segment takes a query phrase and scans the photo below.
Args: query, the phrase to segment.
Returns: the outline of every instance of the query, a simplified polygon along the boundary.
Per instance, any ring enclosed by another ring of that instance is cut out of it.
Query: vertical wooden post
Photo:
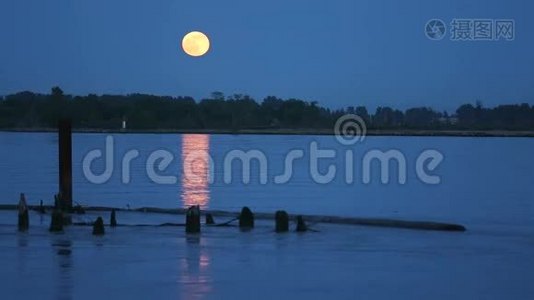
[[[275,213],[275,231],[278,233],[286,232],[289,231],[289,217],[286,211],[280,210]]]
[[[214,219],[212,215],[213,214],[207,213],[205,216],[206,224],[209,225],[214,225],[215,223]]]
[[[28,208],[24,194],[20,194],[20,198],[18,206],[18,227],[19,231],[24,231],[28,230],[29,226],[29,217]]]
[[[239,227],[243,229],[249,229],[254,227],[254,215],[251,210],[247,207],[243,207],[241,213],[239,217]]]
[[[302,216],[298,215],[300,216],[297,216],[297,224],[296,231],[299,232],[305,232],[309,229],[308,228]]]
[[[59,137],[58,145],[59,147],[59,186],[61,203],[61,207],[68,210],[72,209],[72,143],[72,133],[71,120],[60,120],[58,125]]]
[[[93,235],[104,235],[105,233],[105,229],[104,222],[102,218],[103,217],[98,217],[96,221],[93,224]]]
[[[196,205],[198,206],[192,206],[187,210],[186,217],[186,233],[200,233],[201,229],[200,220],[200,206]]]

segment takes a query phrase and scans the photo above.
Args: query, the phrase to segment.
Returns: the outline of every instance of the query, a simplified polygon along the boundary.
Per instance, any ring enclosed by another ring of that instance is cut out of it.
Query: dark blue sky
[[[259,100],[268,95],[300,98],[331,107],[363,104],[373,108],[379,105],[388,105],[400,108],[422,105],[451,110],[461,103],[481,100],[486,107],[501,103],[534,102],[534,3],[528,0],[496,1],[492,0],[416,1],[402,0],[294,0],[244,1],[198,0],[194,1],[170,0],[144,1],[130,0],[1,0],[0,8],[0,95],[25,90],[48,92],[53,85],[60,85],[68,94],[107,93],[123,94],[137,92],[164,95],[189,95],[199,99],[217,90],[227,94],[238,93],[249,94]],[[448,39],[433,42],[425,36],[424,25],[431,18],[439,18],[448,23],[455,18],[515,19],[516,40],[509,42],[455,42]],[[206,57],[190,58],[181,51],[180,45],[182,36],[190,30],[200,30],[209,35],[213,47]]]

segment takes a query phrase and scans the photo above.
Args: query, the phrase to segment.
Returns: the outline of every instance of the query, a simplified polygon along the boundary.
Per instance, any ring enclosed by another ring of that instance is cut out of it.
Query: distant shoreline
[[[75,128],[72,133],[84,133],[93,134],[98,133],[121,134],[201,134],[262,135],[334,135],[333,130],[325,129],[243,129],[239,130],[185,129],[181,130],[177,129],[161,129],[139,130],[101,129],[85,129]],[[367,130],[367,136],[426,136],[430,137],[434,136],[439,137],[534,137],[534,131],[518,131],[496,130],[421,130],[399,129],[392,129],[390,130]],[[41,133],[57,132],[57,129],[51,128],[8,128],[0,130],[0,132]]]

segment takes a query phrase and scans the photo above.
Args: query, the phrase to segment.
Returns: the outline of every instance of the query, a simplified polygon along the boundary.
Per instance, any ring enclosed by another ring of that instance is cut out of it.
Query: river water
[[[289,298],[390,299],[392,295],[396,298],[521,299],[531,298],[534,292],[531,282],[534,277],[534,201],[534,138],[370,137],[354,145],[346,146],[329,136],[126,134],[75,134],[73,138],[74,200],[82,205],[122,207],[186,207],[195,203],[206,209],[237,211],[245,204],[259,213],[285,209],[290,213],[363,217],[388,217],[461,223],[469,229],[463,234],[317,224],[315,233],[275,235],[270,221],[260,221],[253,232],[244,233],[234,228],[204,228],[201,237],[186,236],[181,228],[123,227],[111,230],[103,238],[91,237],[90,228],[74,227],[59,235],[48,234],[49,217],[31,213],[31,227],[29,233],[17,233],[15,212],[0,212],[0,244],[3,266],[0,276],[3,292],[8,298],[27,297],[78,299],[103,297],[204,299]],[[21,192],[25,193],[30,204],[52,203],[52,195],[57,192],[57,135],[48,133],[0,133],[0,204],[16,203]],[[381,165],[375,160],[369,167],[369,183],[364,178],[366,156],[377,150],[383,153],[394,150],[405,159],[406,171],[399,174],[398,161],[391,163],[389,183],[381,183]],[[119,223],[143,224],[184,221],[174,216],[123,212],[118,215]],[[426,150],[438,151],[443,159],[431,170],[426,166],[425,173],[439,179],[439,184],[428,184],[417,170],[417,161]],[[251,163],[249,184],[241,176],[247,168],[237,160],[229,160],[236,150],[255,151],[265,156],[265,167],[255,159]],[[313,170],[314,145],[323,150],[332,150],[336,158],[318,160],[318,171]],[[292,175],[279,180],[288,169],[286,159],[292,150],[301,150],[302,156],[291,163]],[[107,159],[111,176],[106,179],[106,140],[113,142],[112,163]],[[137,155],[124,170],[123,163],[132,149]],[[335,167],[335,176],[323,182],[329,168]],[[98,213],[77,217],[90,222]],[[86,163],[99,149],[103,156]],[[230,175],[224,163],[232,161]],[[161,163],[169,157],[167,167]],[[405,182],[398,183],[405,173]]]
[[[89,175],[100,175],[104,173],[106,161],[103,156],[89,164],[90,172],[84,172],[83,161],[91,150],[100,150],[105,157],[107,134],[75,134],[73,138],[73,162],[74,200],[83,205],[121,207],[158,207],[173,208],[199,204],[204,208],[235,211],[246,205],[256,211],[273,212],[278,209],[285,209],[292,213],[353,216],[392,217],[413,219],[446,220],[471,224],[500,224],[508,226],[534,226],[534,157],[534,139],[523,138],[395,137],[367,137],[363,142],[350,146],[344,146],[331,136],[225,135],[125,134],[113,135],[113,159],[110,178],[103,183],[96,183]],[[57,135],[50,133],[0,133],[0,204],[16,203],[20,193],[25,193],[30,203],[52,203],[53,195],[58,192],[57,155]],[[364,157],[373,150],[387,151],[396,150],[405,157],[405,183],[399,183],[399,171],[395,160],[390,163],[388,183],[382,183],[380,165],[376,159],[370,163],[370,182],[364,182]],[[426,173],[440,178],[440,184],[427,184],[418,177],[416,170],[417,158],[428,149],[438,150],[444,158],[435,169]],[[258,151],[265,156],[265,171],[257,160],[250,161],[250,183],[244,182],[242,175],[244,168],[239,159],[232,160],[230,169],[224,164],[235,151]],[[313,142],[321,150],[332,150],[337,157],[318,159],[318,175],[327,173],[329,166],[335,167],[335,176],[327,182],[318,182],[310,165]],[[301,150],[304,156],[291,163],[292,175],[282,183],[275,183],[276,177],[287,171],[285,160],[291,150]],[[157,177],[151,176],[147,170],[147,161],[157,151],[170,153],[172,161],[160,172],[158,159],[149,167]],[[130,161],[130,172],[123,172],[122,167],[125,154],[132,150],[138,151],[138,157]],[[346,174],[347,165],[352,165],[352,181]],[[170,176],[170,182],[158,182],[160,176]],[[352,152],[353,159],[347,163],[346,151]]]

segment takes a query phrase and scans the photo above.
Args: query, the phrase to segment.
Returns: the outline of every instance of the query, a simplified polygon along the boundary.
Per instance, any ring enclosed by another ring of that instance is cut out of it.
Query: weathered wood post
[[[110,222],[110,226],[112,227],[116,227],[117,225],[116,217],[116,213],[115,209],[112,209],[111,213]]]
[[[214,219],[212,215],[213,214],[207,213],[205,216],[205,221],[207,225],[214,225],[215,223]]]
[[[104,221],[103,221],[102,217],[98,217],[96,221],[94,222],[93,227],[93,235],[104,235],[105,233]]]
[[[29,220],[28,207],[26,201],[25,196],[22,192],[20,195],[20,199],[18,205],[18,227],[19,231],[24,231],[28,230],[29,226]]]
[[[49,229],[50,232],[59,232],[63,231],[63,225],[64,221],[63,214],[60,209],[56,208],[53,211],[51,219],[51,223]]]
[[[68,209],[65,205],[63,200],[61,194],[57,194],[55,195],[54,196],[54,204],[55,202],[54,208],[54,212],[58,212],[61,216],[62,220],[62,225],[66,226],[72,224],[72,219],[70,215],[68,213]]]
[[[286,211],[280,210],[275,213],[275,224],[276,222],[275,230],[277,233],[288,232],[289,230],[289,217]]]
[[[186,217],[186,233],[200,233],[201,229],[200,220],[200,207],[198,206],[192,206],[187,210]]]
[[[296,231],[299,232],[304,232],[308,230],[307,226],[302,216],[298,215],[300,216],[297,216],[297,222]]]
[[[251,210],[247,207],[243,207],[239,217],[239,227],[245,229],[254,227],[254,215]]]
[[[59,149],[59,182],[60,198],[61,202],[60,206],[62,210],[72,210],[72,137],[72,129],[71,120],[64,119],[59,121],[58,127],[59,137],[58,143]]]

